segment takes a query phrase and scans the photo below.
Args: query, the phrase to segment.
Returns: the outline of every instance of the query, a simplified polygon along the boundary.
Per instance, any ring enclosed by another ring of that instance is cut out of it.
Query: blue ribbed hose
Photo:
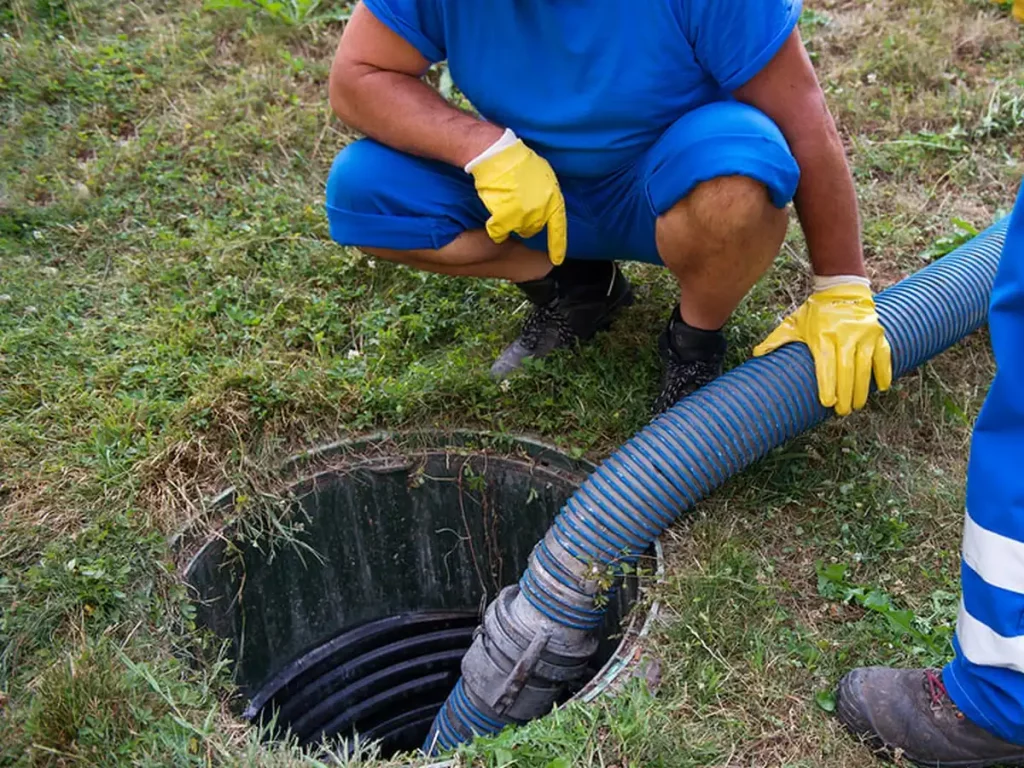
[[[635,562],[676,518],[735,475],[787,441],[826,420],[832,413],[818,402],[814,363],[806,346],[793,343],[763,358],[753,358],[684,400],[651,423],[604,462],[568,502],[543,540],[536,546],[521,581],[493,603],[463,664],[463,677],[439,713],[424,748],[427,753],[450,749],[468,740],[546,714],[564,689],[564,682],[582,666],[605,612],[596,602],[593,574],[604,572],[609,565]],[[1008,223],[1004,220],[950,254],[877,296],[877,309],[893,350],[894,377],[905,375],[983,325]]]

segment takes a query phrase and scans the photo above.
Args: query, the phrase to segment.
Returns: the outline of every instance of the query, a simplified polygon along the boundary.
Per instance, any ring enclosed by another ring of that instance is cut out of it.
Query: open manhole
[[[231,642],[235,679],[248,704],[244,718],[267,723],[275,716],[278,735],[289,731],[305,746],[358,733],[361,745],[376,740],[384,757],[420,748],[434,717],[459,677],[461,661],[486,604],[521,575],[531,550],[592,467],[538,443],[486,435],[421,433],[397,438],[387,436],[325,447],[290,462],[286,474],[297,479],[288,486],[301,524],[294,541],[267,548],[267,541],[250,542],[231,524],[204,545],[187,566],[186,579],[194,590],[198,622]],[[639,592],[635,576],[613,592],[591,678],[568,695],[590,701],[630,673],[641,655],[641,642],[653,613],[631,610]],[[660,548],[656,545],[641,564],[650,573],[660,572]],[[228,511],[238,498],[231,489],[216,501]]]

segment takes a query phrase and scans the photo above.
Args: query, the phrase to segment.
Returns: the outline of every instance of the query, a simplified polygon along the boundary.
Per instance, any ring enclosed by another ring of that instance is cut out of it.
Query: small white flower
[[[504,379],[499,385],[499,389],[500,388],[502,392],[506,392],[510,391],[511,387],[511,383],[508,379]]]
[[[44,239],[44,236],[42,232],[38,230],[33,230],[32,235],[33,238],[38,241]]]
[[[371,269],[376,269],[377,265],[376,260],[372,258],[367,259],[367,267]]]
[[[25,314],[35,314],[39,311],[34,305],[26,306],[24,310]]]
[[[354,360],[358,359],[362,357],[362,352],[359,350],[354,348],[347,351],[347,360]]]
[[[877,84],[878,77],[876,73],[869,73],[866,78],[867,82],[870,84]]]

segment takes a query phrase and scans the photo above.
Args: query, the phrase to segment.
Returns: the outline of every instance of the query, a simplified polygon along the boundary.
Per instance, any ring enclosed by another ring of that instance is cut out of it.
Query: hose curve
[[[463,677],[439,713],[423,749],[427,754],[451,749],[475,736],[496,732],[509,724],[520,724],[546,714],[572,681],[582,674],[596,646],[596,632],[605,615],[599,595],[601,576],[623,564],[633,565],[676,518],[735,475],[787,441],[826,420],[832,412],[819,404],[813,359],[804,344],[790,344],[764,357],[752,359],[685,399],[651,423],[605,461],[572,496],[534,552],[518,585],[505,589],[491,605],[462,664]],[[1004,219],[965,245],[876,296],[877,309],[892,348],[894,379],[907,374],[983,325],[1008,223]]]

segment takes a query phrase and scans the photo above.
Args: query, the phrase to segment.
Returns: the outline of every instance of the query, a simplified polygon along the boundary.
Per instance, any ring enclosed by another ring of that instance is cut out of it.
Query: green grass
[[[322,187],[334,153],[355,136],[328,114],[325,78],[347,3],[108,3],[97,0],[0,0],[0,765],[335,765],[286,745],[267,746],[233,715],[229,669],[215,641],[196,630],[171,540],[184,530],[197,537],[218,524],[204,500],[229,483],[273,489],[273,467],[299,448],[374,429],[448,425],[533,434],[598,460],[643,427],[659,373],[654,341],[673,299],[672,279],[654,268],[629,266],[641,299],[618,327],[585,350],[538,363],[503,387],[486,379],[488,365],[522,320],[521,300],[509,286],[417,274],[332,245],[322,210]],[[734,481],[666,534],[670,573],[657,593],[666,608],[654,642],[661,654],[662,688],[653,700],[638,688],[589,708],[572,706],[528,727],[466,748],[463,765],[864,766],[871,756],[842,733],[829,713],[834,682],[854,664],[941,664],[955,615],[964,472],[971,426],[993,371],[983,332],[906,378],[863,413],[798,439]],[[869,269],[882,287],[919,268],[1010,208],[1024,168],[1024,38],[1003,7],[979,0],[889,0],[868,4],[813,0],[802,26],[850,151],[863,208]],[[806,259],[796,226],[775,268],[746,300],[729,328],[736,365],[806,290]],[[256,505],[243,513],[250,534],[265,536],[275,521]]]

